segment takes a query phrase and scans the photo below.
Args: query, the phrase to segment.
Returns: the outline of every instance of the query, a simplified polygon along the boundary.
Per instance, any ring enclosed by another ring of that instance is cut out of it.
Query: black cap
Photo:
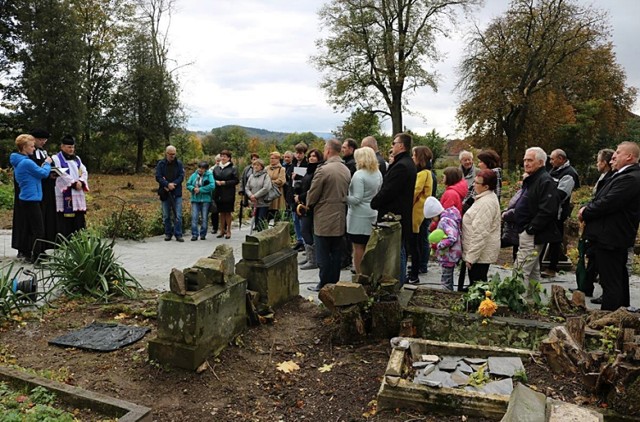
[[[64,145],[75,145],[75,140],[73,136],[71,135],[65,135],[62,139],[61,144]]]
[[[40,128],[36,129],[35,129],[30,132],[30,135],[34,137],[34,138],[47,139],[50,137],[50,133],[43,129],[38,129]]]

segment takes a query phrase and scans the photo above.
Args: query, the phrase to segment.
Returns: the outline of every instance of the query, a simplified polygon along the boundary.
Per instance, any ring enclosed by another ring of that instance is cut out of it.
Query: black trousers
[[[42,252],[47,248],[47,244],[44,243],[45,232],[41,207],[40,206],[40,202],[24,201],[20,201],[22,211],[24,214],[26,222],[26,228],[29,238],[30,252],[33,260],[35,261]]]
[[[477,264],[472,264],[471,268],[468,269],[468,273],[471,286],[473,284],[477,281],[487,281],[488,272],[490,264],[486,264],[476,263]],[[463,264],[466,268],[466,263],[463,262]]]
[[[558,242],[550,243],[548,245],[549,269],[558,272],[558,264],[560,257],[563,252],[563,242],[562,241]],[[564,239],[564,220],[558,220],[555,222],[562,237]]]
[[[613,311],[621,307],[626,307],[630,305],[629,279],[629,274],[626,267],[628,255],[627,248],[606,249],[594,244],[594,253],[596,260],[596,270],[600,277],[600,281],[603,291],[603,299],[601,309]]]

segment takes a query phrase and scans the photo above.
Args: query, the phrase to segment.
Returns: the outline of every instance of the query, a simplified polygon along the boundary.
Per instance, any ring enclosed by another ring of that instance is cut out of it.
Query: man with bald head
[[[564,224],[566,220],[571,214],[573,207],[571,203],[572,192],[577,189],[580,185],[578,173],[571,165],[566,153],[561,149],[554,149],[550,155],[550,161],[552,168],[549,174],[557,184],[557,188],[560,202],[560,209],[556,223],[561,234],[564,238]],[[542,273],[542,277],[555,277],[558,270],[558,265],[562,252],[562,241],[549,243],[548,247],[549,265],[547,269]]]
[[[591,202],[579,210],[578,218],[585,223],[584,237],[593,245],[597,271],[603,290],[602,305],[601,309],[613,311],[622,306],[630,306],[629,275],[626,267],[627,259],[627,250],[634,245],[640,221],[640,167],[638,163],[640,156],[640,147],[635,142],[622,142],[617,148],[611,160],[612,169],[616,171],[607,184],[598,191]]]
[[[378,168],[384,178],[387,170],[388,164],[384,159],[380,153],[379,150],[376,138],[372,136],[368,136],[363,138],[361,142],[361,147],[369,147],[373,149],[376,155],[378,162]]]
[[[182,162],[176,158],[177,153],[175,146],[169,145],[165,151],[165,158],[159,161],[156,167],[156,180],[159,185],[158,192],[162,205],[163,222],[165,233],[164,241],[170,241],[174,235],[177,242],[184,242],[182,231],[182,183],[184,179],[184,168]]]

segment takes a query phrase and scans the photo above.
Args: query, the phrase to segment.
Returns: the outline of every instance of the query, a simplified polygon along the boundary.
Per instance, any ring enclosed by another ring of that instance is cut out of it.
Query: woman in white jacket
[[[463,216],[462,225],[462,257],[467,267],[471,284],[477,281],[486,281],[490,263],[496,262],[500,251],[500,232],[501,218],[500,205],[495,191],[497,184],[497,176],[492,170],[486,169],[477,173],[474,180],[474,188],[476,193],[475,202]]]

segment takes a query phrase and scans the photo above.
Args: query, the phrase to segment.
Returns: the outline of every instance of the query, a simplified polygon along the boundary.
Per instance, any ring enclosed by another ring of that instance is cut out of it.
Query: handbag
[[[280,189],[277,186],[272,184],[271,188],[270,189],[267,194],[264,198],[264,202],[271,202],[276,199],[280,197],[281,195]]]

